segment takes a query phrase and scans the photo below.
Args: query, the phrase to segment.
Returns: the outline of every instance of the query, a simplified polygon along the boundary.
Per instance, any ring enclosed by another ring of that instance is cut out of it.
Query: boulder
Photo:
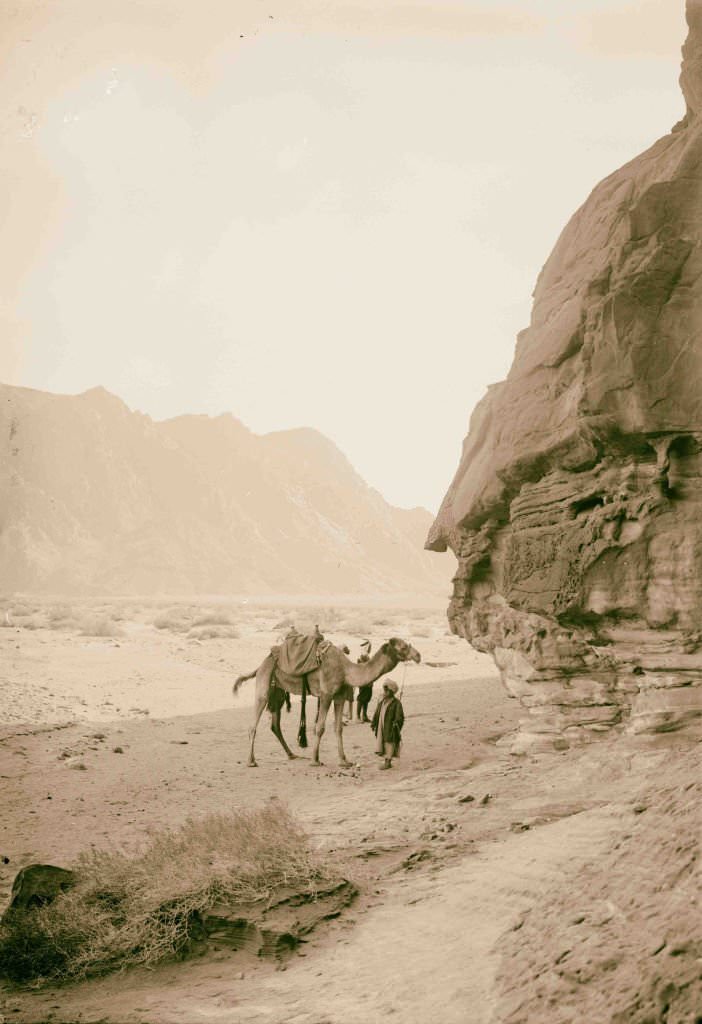
[[[21,869],[15,877],[12,887],[10,901],[2,919],[3,923],[19,913],[49,904],[59,895],[73,887],[77,880],[73,871],[52,865],[40,864],[32,864]]]
[[[530,326],[519,335],[509,378],[491,388],[474,411],[458,469],[426,542],[431,550],[451,548],[459,559],[449,617],[453,631],[495,658],[506,687],[530,709],[517,747],[558,746],[619,730],[642,732],[698,727],[702,713],[702,289],[702,0],[687,0],[689,34],[683,50],[682,86],[687,113],[668,135],[599,184],[564,229],[537,282]]]

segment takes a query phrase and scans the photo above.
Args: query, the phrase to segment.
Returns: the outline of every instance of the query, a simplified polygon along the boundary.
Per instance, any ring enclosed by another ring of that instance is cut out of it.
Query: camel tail
[[[237,678],[233,684],[232,689],[232,694],[236,697],[241,686],[247,681],[255,677],[258,670],[254,670],[247,674],[242,675]]]

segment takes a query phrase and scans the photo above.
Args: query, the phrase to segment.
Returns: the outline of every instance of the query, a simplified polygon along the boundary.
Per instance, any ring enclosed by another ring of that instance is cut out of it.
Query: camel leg
[[[318,766],[322,763],[319,760],[319,750],[322,736],[325,730],[325,724],[332,698],[326,694],[320,695],[317,720],[315,726],[315,740],[311,764]]]
[[[260,696],[257,695],[254,708],[254,716],[252,725],[249,729],[250,751],[247,766],[252,767],[257,767],[257,763],[254,754],[254,746],[257,727],[262,713],[267,703],[267,694]]]
[[[287,744],[283,736],[280,724],[281,712],[281,708],[276,711],[272,712],[271,719],[271,729],[274,734],[283,747],[289,759],[296,759],[297,755],[293,753]]]
[[[343,713],[346,702],[344,698],[334,700],[335,730],[337,738],[338,754],[339,767],[351,767],[352,763],[347,760],[343,746]]]

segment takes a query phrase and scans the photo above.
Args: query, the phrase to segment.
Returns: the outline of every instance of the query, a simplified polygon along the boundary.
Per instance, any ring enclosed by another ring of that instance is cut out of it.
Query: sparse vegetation
[[[239,633],[231,626],[217,626],[212,625],[190,629],[187,635],[189,639],[209,640],[210,639],[238,639]]]
[[[47,624],[49,628],[58,629],[70,628],[76,626],[76,617],[72,607],[66,604],[57,604],[48,609],[47,614]]]
[[[80,620],[80,631],[82,635],[93,637],[117,637],[122,635],[122,631],[116,622],[110,617],[99,615],[93,616],[86,616]]]
[[[208,612],[195,618],[192,623],[193,628],[205,626],[228,626],[232,625],[232,621],[229,615],[220,612],[208,611]]]
[[[185,609],[181,607],[173,607],[155,617],[153,621],[154,628],[161,630],[168,630],[174,632],[186,632],[191,628],[193,621],[193,616],[189,609]]]
[[[137,857],[98,851],[82,855],[74,868],[80,880],[75,888],[58,897],[52,904],[16,915],[0,927],[0,973],[19,984],[74,980],[132,965],[148,965],[186,954],[201,931],[201,914],[218,902],[240,904],[269,899],[281,887],[312,887],[327,877],[323,864],[310,853],[307,838],[286,809],[274,800],[258,811],[241,811],[188,821],[179,831],[156,834],[147,849]]]

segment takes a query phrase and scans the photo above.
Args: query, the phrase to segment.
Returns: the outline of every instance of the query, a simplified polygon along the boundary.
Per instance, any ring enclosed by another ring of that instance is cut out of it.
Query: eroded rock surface
[[[702,715],[702,90],[702,0],[687,0],[689,35],[684,47],[681,83],[688,111],[671,133],[599,184],[562,233],[538,280],[530,326],[519,335],[513,366],[506,381],[492,387],[473,414],[460,465],[426,544],[433,550],[453,549],[459,560],[449,617],[453,629],[480,650],[493,653],[507,688],[529,708],[520,744],[559,745],[616,727],[636,731],[677,729]]]

